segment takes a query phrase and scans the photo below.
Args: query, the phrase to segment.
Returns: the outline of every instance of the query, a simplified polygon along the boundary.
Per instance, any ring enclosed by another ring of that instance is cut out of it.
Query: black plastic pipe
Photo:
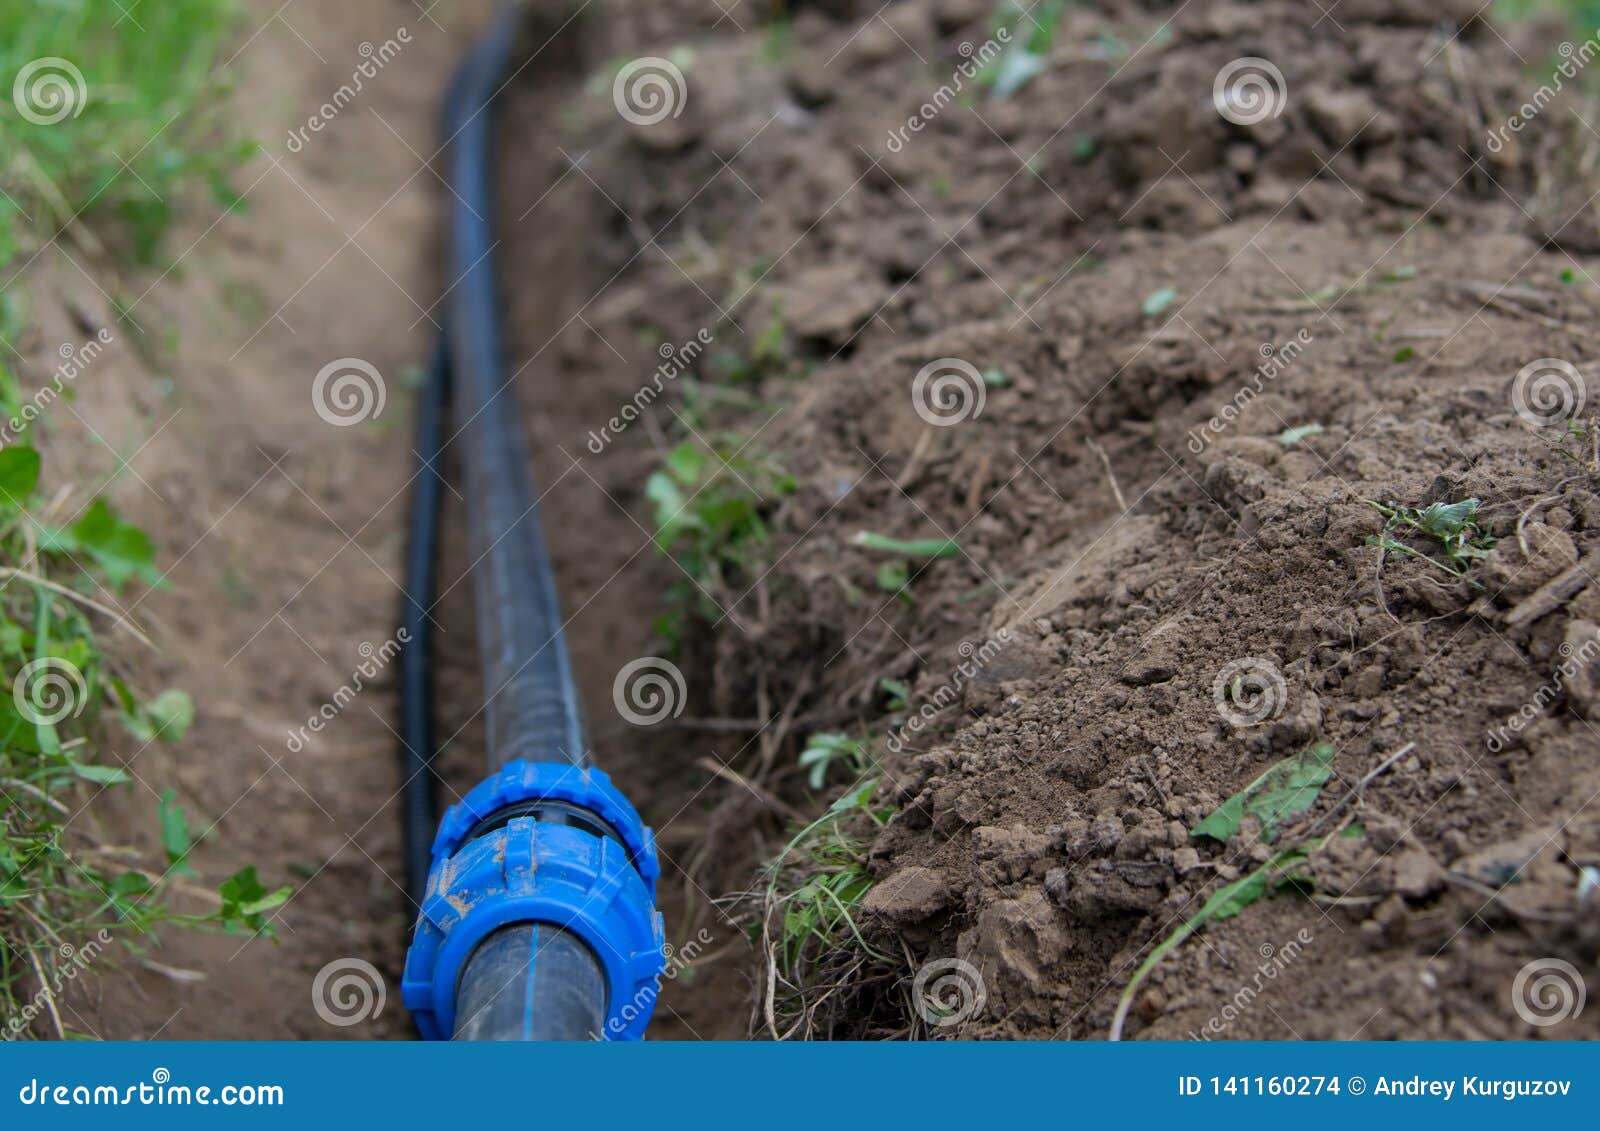
[[[590,762],[588,744],[564,635],[554,579],[531,476],[530,453],[507,370],[495,274],[490,108],[503,80],[518,24],[518,8],[508,6],[463,63],[446,116],[451,194],[450,287],[446,310],[456,422],[455,439],[464,471],[479,647],[486,693],[487,751],[491,771],[511,760]]]
[[[521,10],[514,3],[504,8],[458,69],[446,100],[443,126],[448,150],[450,286],[445,308],[446,327],[419,406],[417,448],[423,469],[412,504],[405,621],[416,635],[405,651],[411,661],[402,675],[407,781],[404,811],[408,887],[419,906],[426,889],[436,811],[426,609],[432,604],[438,532],[438,479],[431,465],[441,456],[445,399],[454,400],[454,446],[463,468],[476,623],[485,694],[487,764],[491,774],[513,760],[592,765],[530,466],[530,454],[507,371],[495,274],[492,177],[491,114],[515,41]],[[480,942],[463,966],[455,987],[455,1040],[586,1040],[600,1036],[609,1009],[605,968],[586,942],[555,924],[522,922],[502,927]],[[546,802],[534,807],[539,821],[595,829],[599,818]],[[474,835],[484,835],[518,813],[491,816]]]

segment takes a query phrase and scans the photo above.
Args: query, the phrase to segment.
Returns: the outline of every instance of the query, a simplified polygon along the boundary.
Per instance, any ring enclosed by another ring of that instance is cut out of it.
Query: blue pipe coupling
[[[608,992],[604,1040],[641,1039],[650,1018],[665,965],[664,922],[654,907],[659,869],[653,833],[602,771],[567,764],[513,760],[448,809],[432,847],[432,862],[421,912],[406,958],[401,994],[425,1039],[448,1039],[454,1031],[457,980],[473,950],[495,930],[519,923],[545,923],[567,930],[585,941],[604,969]]]

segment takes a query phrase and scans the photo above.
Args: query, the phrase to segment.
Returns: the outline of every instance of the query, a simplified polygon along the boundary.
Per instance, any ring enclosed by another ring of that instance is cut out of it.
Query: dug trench
[[[1301,4],[1097,2],[1021,14],[977,0],[746,6],[674,2],[536,8],[500,113],[500,262],[512,356],[597,757],[659,832],[671,961],[652,1037],[1104,1037],[1140,971],[1120,1033],[1138,1037],[1596,1037],[1600,1011],[1542,1015],[1516,1000],[1528,964],[1561,962],[1591,981],[1600,938],[1594,889],[1599,859],[1600,468],[1577,390],[1596,359],[1596,107],[1578,84],[1517,131],[1489,140],[1546,77],[1556,28],[1488,25],[1474,3],[1344,0],[1334,21]],[[396,303],[417,317],[441,288],[431,231],[446,192],[426,176],[436,94],[487,5],[468,4],[370,92],[388,134],[356,115],[250,195],[270,241],[230,220],[151,305],[191,332],[176,364],[188,418],[151,442],[139,470],[164,492],[227,473],[161,540],[197,592],[233,594],[215,609],[167,593],[149,602],[186,640],[161,673],[213,692],[183,750],[149,754],[229,836],[196,867],[299,874],[278,945],[170,938],[132,986],[106,985],[82,1013],[103,1036],[404,1036],[397,998],[366,1026],[330,1028],[307,1000],[317,972],[359,954],[397,985],[407,908],[398,890],[397,769],[383,688],[309,749],[284,756],[281,735],[349,677],[353,641],[381,639],[392,620],[404,497],[406,447],[381,429],[325,430],[280,380],[355,353],[393,374],[426,355],[428,324],[393,333]],[[481,774],[478,683],[462,530],[446,525],[439,692],[449,796]],[[273,28],[241,52],[253,81],[313,106],[340,73]],[[1258,121],[1230,121],[1212,95],[1217,75],[1238,59],[1270,59],[1283,81]],[[375,0],[314,31],[320,54],[338,61],[401,18]],[[618,673],[646,659],[684,681],[667,711],[629,700]],[[207,284],[237,274],[269,300],[249,317],[205,299]],[[626,82],[645,59],[661,64],[666,113]],[[158,529],[169,509],[131,493],[130,510]],[[1249,790],[1285,759],[1294,790]],[[275,308],[296,330],[243,340]],[[261,99],[250,110],[275,137],[283,114]]]
[[[525,73],[508,93],[503,211],[510,308],[550,528],[600,755],[661,833],[671,941],[695,955],[663,992],[662,1035],[1269,1038],[1592,1036],[1596,1013],[1533,1018],[1513,1001],[1529,963],[1559,961],[1588,978],[1600,939],[1593,891],[1600,858],[1599,587],[1600,476],[1589,421],[1570,396],[1595,355],[1594,162],[1581,98],[1491,146],[1489,131],[1526,98],[1518,58],[1543,59],[1549,28],[1490,28],[1470,4],[1347,3],[1337,25],[1296,4],[1085,4],[1060,11],[1046,65],[1006,98],[976,84],[948,103],[934,95],[996,44],[988,4],[913,2],[799,8],[778,34],[741,34],[707,4],[567,29],[565,51],[591,79],[559,91]],[[688,691],[680,714],[641,728],[618,715],[614,677],[641,657],[671,659]],[[1236,58],[1274,60],[1286,95],[1274,115],[1237,123],[1218,113],[1212,80]],[[652,56],[682,77],[667,113],[619,118],[615,57]],[[960,961],[955,1018],[926,1008],[927,976]],[[1297,783],[1289,802],[1249,788],[1276,765]],[[711,344],[664,380],[658,367],[697,340]],[[829,752],[813,782],[800,757],[821,735]],[[1243,791],[1243,821],[1201,823]]]

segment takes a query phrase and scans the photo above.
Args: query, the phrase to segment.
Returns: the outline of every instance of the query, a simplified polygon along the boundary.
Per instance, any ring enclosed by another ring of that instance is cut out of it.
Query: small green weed
[[[1497,540],[1476,522],[1480,501],[1474,497],[1452,503],[1436,502],[1424,508],[1381,504],[1373,500],[1363,500],[1386,519],[1381,534],[1367,536],[1367,544],[1378,546],[1385,555],[1417,558],[1430,564],[1453,577],[1466,580],[1479,591],[1483,587],[1466,576],[1474,561],[1487,556]],[[1399,533],[1431,539],[1440,547],[1439,556],[1427,553],[1395,536]]]
[[[859,778],[871,768],[871,758],[862,742],[843,734],[821,733],[812,735],[799,758],[799,765],[808,771],[808,782],[813,790],[823,790],[830,770],[836,766],[842,767],[852,778]]]
[[[1310,437],[1322,434],[1326,429],[1319,422],[1304,425],[1285,429],[1278,435],[1278,442],[1285,447],[1293,447]]]
[[[1136,970],[1120,997],[1110,1035],[1112,1040],[1118,1040],[1142,981],[1187,939],[1207,925],[1236,916],[1252,904],[1268,896],[1287,891],[1309,892],[1315,885],[1307,866],[1329,838],[1361,835],[1361,825],[1348,819],[1341,829],[1327,837],[1306,837],[1302,842],[1279,850],[1256,869],[1217,889],[1200,908],[1157,945]],[[1229,798],[1191,830],[1191,835],[1227,842],[1238,832],[1246,815],[1259,820],[1262,840],[1272,840],[1286,819],[1308,811],[1316,802],[1331,774],[1335,748],[1321,742],[1297,756],[1281,760],[1243,790]],[[1349,800],[1349,796],[1328,815],[1332,818]]]
[[[1187,939],[1209,923],[1222,921],[1237,915],[1248,906],[1269,895],[1284,890],[1305,890],[1312,882],[1302,867],[1309,858],[1307,848],[1296,847],[1279,852],[1255,870],[1215,891],[1194,915],[1185,920],[1152,951],[1137,969],[1120,997],[1111,1034],[1113,1040],[1120,1039],[1122,1029],[1139,987],[1152,970]]]
[[[753,384],[770,377],[794,376],[798,368],[789,346],[789,334],[786,322],[779,311],[774,311],[763,329],[749,339],[748,352],[743,354],[732,349],[718,351],[711,358],[711,370],[719,379],[735,384]]]
[[[645,484],[645,494],[654,507],[654,537],[657,548],[677,561],[686,578],[668,591],[668,611],[657,622],[657,631],[672,644],[680,642],[692,614],[715,620],[726,603],[741,594],[741,587],[755,580],[770,540],[764,515],[769,507],[795,490],[795,480],[770,460],[741,453],[732,447],[697,439],[677,444],[665,456],[662,468],[652,473]]]
[[[793,43],[793,20],[787,11],[780,9],[772,17],[766,27],[762,39],[762,57],[770,64],[781,64],[789,57]]]
[[[1330,284],[1315,291],[1303,292],[1299,297],[1301,302],[1308,306],[1332,305],[1351,295],[1370,293],[1384,287],[1410,281],[1418,277],[1417,268],[1409,266],[1401,266],[1380,272],[1369,282],[1366,275],[1347,282]]]
[[[1066,8],[1066,0],[1042,0],[1031,5],[1018,0],[1002,0],[990,21],[991,34],[997,36],[1004,30],[1011,38],[1000,56],[978,73],[976,83],[989,88],[993,98],[1005,100],[1020,90],[1046,69],[1048,57]]]
[[[1242,791],[1226,799],[1218,809],[1195,826],[1190,835],[1196,837],[1206,837],[1226,843],[1238,832],[1246,815],[1258,820],[1261,839],[1270,842],[1277,834],[1283,821],[1308,809],[1316,800],[1322,787],[1331,775],[1335,749],[1327,743],[1318,743],[1303,753],[1282,760],[1272,766]]]

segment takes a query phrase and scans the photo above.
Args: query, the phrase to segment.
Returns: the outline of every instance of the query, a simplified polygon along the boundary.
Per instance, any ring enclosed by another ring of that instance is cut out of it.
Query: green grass
[[[872,804],[878,780],[868,777],[857,781],[818,818],[799,830],[767,868],[767,881],[761,900],[761,943],[771,970],[771,1011],[780,1037],[828,1035],[832,1029],[825,1015],[829,1004],[887,971],[898,973],[904,962],[869,943],[856,919],[856,907],[874,884],[866,859],[871,839],[893,814],[891,807]]]
[[[206,915],[170,911],[164,897],[173,885],[188,874],[192,835],[169,789],[155,815],[166,860],[158,869],[140,867],[98,845],[79,814],[102,788],[138,788],[119,760],[100,754],[109,725],[118,725],[138,749],[155,741],[177,741],[192,722],[195,706],[176,688],[145,697],[133,687],[138,680],[103,649],[98,629],[111,623],[135,638],[139,631],[96,596],[132,583],[157,583],[152,542],[143,531],[123,520],[103,498],[72,511],[71,497],[51,503],[40,490],[42,460],[21,426],[0,453],[0,674],[0,793],[6,808],[0,827],[0,1035],[11,1037],[34,1031],[69,1036],[54,1005],[64,963],[85,940],[119,938],[137,951],[163,922],[238,933],[271,933],[264,914],[288,897],[288,888],[269,893],[249,868],[222,884],[216,910]],[[10,421],[20,420],[22,393],[8,370],[0,366],[0,412]]]
[[[224,83],[215,74],[220,46],[234,25],[238,0],[119,0],[38,0],[7,0],[0,4],[0,172],[0,266],[9,261],[32,240],[46,238],[75,219],[138,262],[153,258],[181,195],[190,184],[204,184],[225,207],[239,205],[227,177],[253,149],[232,139],[225,124]],[[29,121],[17,110],[16,83],[35,66],[22,101],[44,122]]]
[[[75,1036],[62,994],[90,965],[111,967],[150,944],[160,925],[272,936],[267,915],[289,897],[289,887],[268,890],[250,866],[221,882],[207,910],[178,912],[168,896],[181,885],[191,906],[202,907],[189,858],[197,838],[172,789],[150,798],[152,852],[103,844],[90,813],[99,793],[110,788],[148,797],[157,787],[136,781],[115,748],[133,756],[152,743],[178,741],[193,721],[196,706],[182,690],[146,688],[137,663],[149,641],[105,599],[130,585],[161,586],[153,540],[109,504],[59,483],[42,490],[44,460],[29,441],[29,426],[54,398],[71,396],[60,380],[26,395],[5,351],[0,354],[0,808],[0,1037]],[[226,181],[250,148],[228,141],[222,83],[213,75],[238,7],[230,0],[0,0],[0,269],[66,228],[77,247],[101,252],[90,266],[149,261],[192,185],[206,185],[225,207],[238,204]],[[26,277],[0,291],[0,339],[16,341],[22,326]]]

